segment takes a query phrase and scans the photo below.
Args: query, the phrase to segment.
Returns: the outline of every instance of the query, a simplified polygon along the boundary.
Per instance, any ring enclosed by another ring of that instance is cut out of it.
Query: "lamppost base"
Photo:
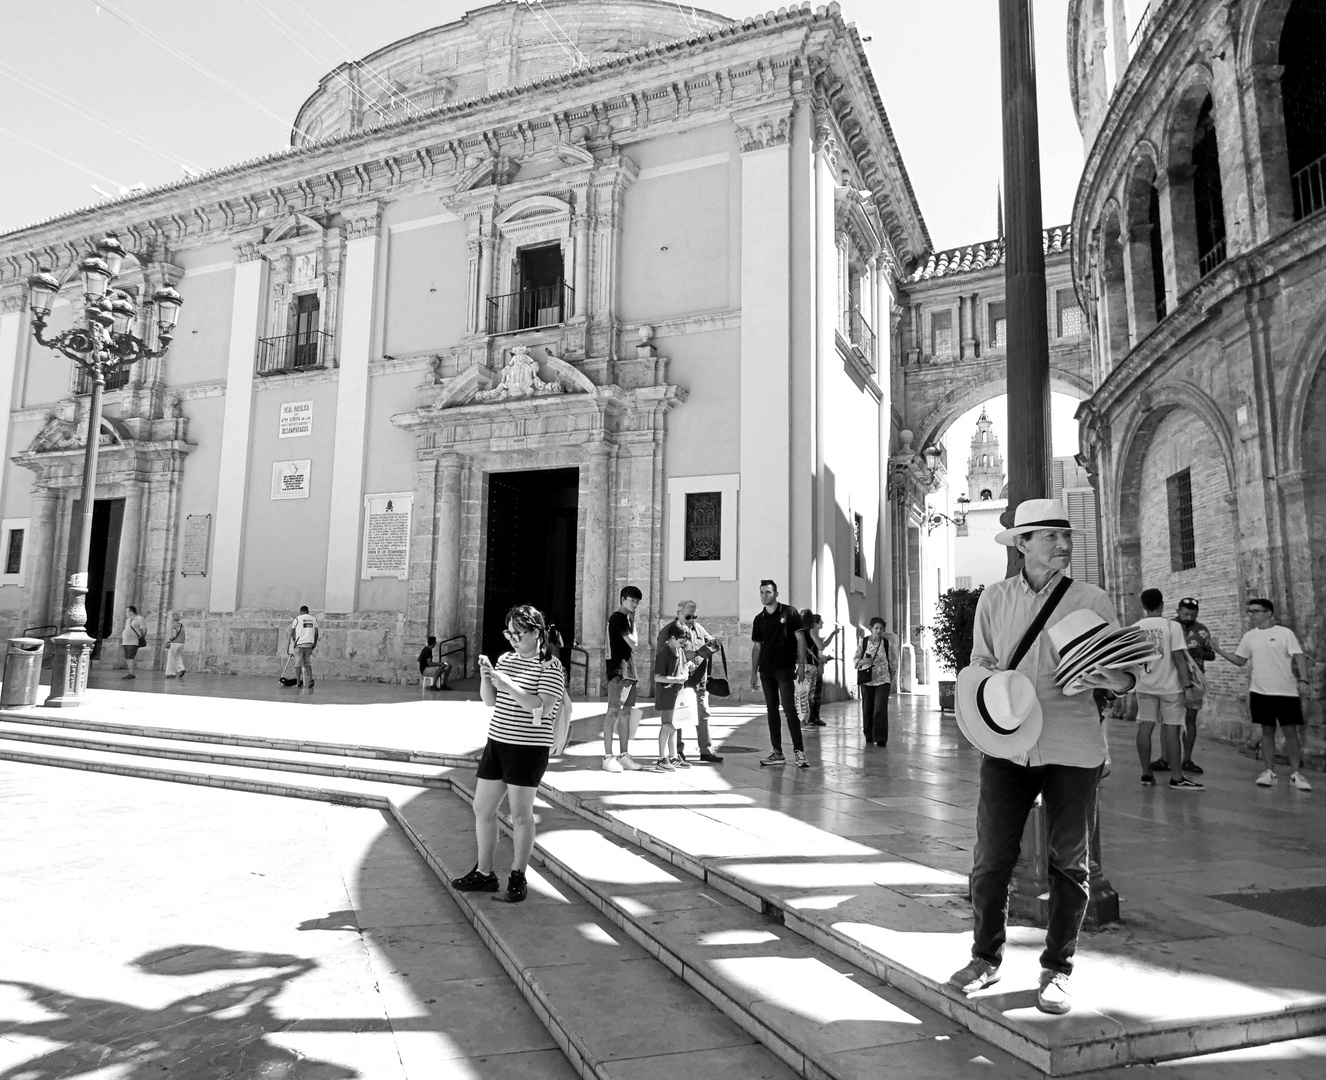
[[[43,706],[50,708],[66,708],[79,707],[85,704],[91,654],[95,641],[81,630],[65,631],[53,640],[53,655],[51,691]]]

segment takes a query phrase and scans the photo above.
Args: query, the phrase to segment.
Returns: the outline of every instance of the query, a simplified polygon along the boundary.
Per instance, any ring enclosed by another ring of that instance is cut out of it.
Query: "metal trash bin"
[[[0,690],[0,707],[11,706],[31,706],[36,704],[38,698],[44,643],[40,638],[21,638],[8,639],[3,676],[3,686]]]

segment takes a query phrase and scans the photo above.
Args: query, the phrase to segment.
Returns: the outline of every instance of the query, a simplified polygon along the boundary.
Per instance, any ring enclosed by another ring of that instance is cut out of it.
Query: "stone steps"
[[[831,984],[855,968],[853,994],[870,986],[860,1008],[872,1018],[895,1008],[950,1030],[934,1037],[957,1047],[973,1037],[988,1058],[1002,1051],[1044,1073],[1062,1075],[1309,1036],[1326,1030],[1326,995],[1236,994],[1250,987],[1199,974],[1220,964],[1199,954],[1185,972],[1185,957],[1168,960],[1166,968],[1118,957],[1115,980],[1136,978],[1161,987],[1174,1003],[1130,1024],[1093,1008],[1075,984],[1079,1004],[1068,1017],[1048,1018],[1034,1010],[1035,949],[1019,945],[1014,928],[1004,984],[968,1000],[950,990],[943,980],[965,957],[950,955],[963,924],[945,916],[926,891],[952,890],[951,874],[875,851],[846,863],[831,849],[834,838],[778,814],[777,836],[767,841],[711,818],[696,818],[707,845],[696,846],[676,824],[677,808],[623,812],[573,790],[589,776],[602,788],[595,774],[550,772],[543,786],[542,830],[536,855],[548,871],[705,996],[801,1075],[852,1076],[823,1064],[848,1061],[853,1051],[810,1030],[791,1040],[780,1034],[783,1013],[755,1013],[751,988],[720,966],[699,964],[708,951],[654,925],[595,876],[581,849],[564,838],[574,833],[585,850],[608,854],[622,872],[654,880],[665,874],[679,894],[695,891],[686,910],[722,909],[740,948],[776,937],[783,951],[793,942],[814,952],[793,957]],[[72,717],[35,725],[26,715],[20,724],[0,724],[1,758],[387,808],[410,830],[403,800],[419,806],[420,786],[450,786],[465,795],[473,759],[416,753],[388,747],[357,748],[346,744],[274,738],[264,751],[261,736],[243,736],[243,748],[217,732],[198,733],[209,749],[189,751],[193,733],[109,723],[84,724]],[[794,850],[815,882],[842,887],[842,896],[812,896],[808,884],[791,885],[778,854]],[[1184,1007],[1183,976],[1208,997],[1230,987],[1229,999],[1196,1019]],[[1278,987],[1275,978],[1258,971],[1255,987]],[[159,751],[174,755],[169,768],[151,760]],[[779,989],[772,985],[759,1001],[779,1001]],[[675,781],[661,776],[652,779],[675,794]],[[414,841],[426,858],[436,840]],[[703,789],[703,771],[695,770],[692,777]],[[49,740],[80,742],[63,749]],[[781,951],[771,968],[786,967]]]

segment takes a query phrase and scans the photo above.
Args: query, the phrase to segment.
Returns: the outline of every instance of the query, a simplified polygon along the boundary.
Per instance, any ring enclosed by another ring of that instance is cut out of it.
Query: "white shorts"
[[[1139,692],[1136,695],[1138,706],[1138,714],[1137,718],[1139,722],[1160,722],[1165,725],[1183,726],[1186,718],[1186,704],[1184,695],[1155,695]]]

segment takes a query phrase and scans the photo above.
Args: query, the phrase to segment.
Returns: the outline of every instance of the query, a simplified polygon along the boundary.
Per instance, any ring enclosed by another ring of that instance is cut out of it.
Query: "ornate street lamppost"
[[[76,547],[61,635],[54,639],[55,657],[52,669],[52,686],[46,707],[71,707],[84,704],[93,639],[86,632],[86,596],[102,411],[102,396],[106,377],[142,359],[160,358],[169,349],[183,299],[171,286],[161,287],[153,296],[160,347],[155,349],[129,330],[138,312],[129,294],[110,287],[120,270],[125,253],[115,234],[107,234],[78,266],[84,297],[84,323],[47,339],[43,335],[54,299],[62,285],[45,267],[28,279],[33,335],[39,344],[68,356],[86,373],[91,389],[81,493],[81,527],[73,537]]]

